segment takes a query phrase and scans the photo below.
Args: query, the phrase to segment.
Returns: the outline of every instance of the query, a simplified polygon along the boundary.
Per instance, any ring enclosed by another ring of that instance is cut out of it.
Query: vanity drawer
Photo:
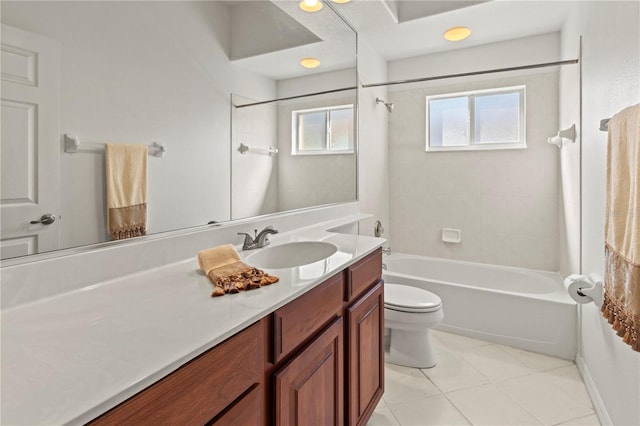
[[[346,301],[348,302],[356,298],[380,279],[382,274],[382,252],[380,248],[377,251],[369,255],[348,269],[348,277],[346,297]]]
[[[90,423],[94,425],[145,424],[206,424],[261,379],[263,363],[261,355],[262,336],[260,324],[256,323],[181,367],[173,373],[119,405]]]
[[[342,304],[344,276],[342,272],[330,278],[322,284],[306,293],[295,300],[275,311],[274,316],[274,363],[278,362],[289,353],[331,320],[341,315]]]
[[[263,390],[260,386],[256,386],[238,401],[233,404],[226,412],[210,424],[217,426],[254,426],[263,424],[262,418],[262,394]]]

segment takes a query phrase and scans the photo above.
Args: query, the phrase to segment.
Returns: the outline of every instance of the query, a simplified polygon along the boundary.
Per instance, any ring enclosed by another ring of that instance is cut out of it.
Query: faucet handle
[[[248,248],[249,247],[254,244],[254,241],[250,234],[242,232],[238,232],[237,235],[244,236],[243,249],[243,250]]]

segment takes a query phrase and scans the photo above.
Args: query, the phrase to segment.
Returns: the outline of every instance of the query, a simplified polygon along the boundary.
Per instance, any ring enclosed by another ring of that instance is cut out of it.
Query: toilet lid
[[[440,309],[442,303],[440,297],[426,290],[405,285],[384,283],[384,289],[385,307],[389,309],[407,312],[431,312]]]

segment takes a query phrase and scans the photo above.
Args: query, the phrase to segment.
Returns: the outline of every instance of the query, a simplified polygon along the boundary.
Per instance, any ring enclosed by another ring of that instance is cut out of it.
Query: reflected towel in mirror
[[[140,144],[133,145],[127,144],[105,144],[105,164],[107,199],[107,228],[112,241],[138,236],[146,235],[147,215],[147,146]]]

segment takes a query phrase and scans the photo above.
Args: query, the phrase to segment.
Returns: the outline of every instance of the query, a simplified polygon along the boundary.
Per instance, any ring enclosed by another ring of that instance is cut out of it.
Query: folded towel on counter
[[[107,228],[112,240],[118,240],[138,236],[146,235],[147,213],[147,145],[106,144],[105,151],[105,163],[107,198]]]
[[[609,124],[607,163],[605,236],[605,291],[602,312],[619,336],[636,351],[640,352],[640,104],[625,109],[612,117]]]
[[[210,296],[215,297],[222,296],[227,293],[237,293],[240,291],[258,288],[264,285],[269,285],[279,281],[278,277],[272,276],[257,268],[252,267],[241,261],[240,258],[233,245],[227,244],[198,252],[198,258],[200,269],[203,270],[214,286],[214,290]]]

